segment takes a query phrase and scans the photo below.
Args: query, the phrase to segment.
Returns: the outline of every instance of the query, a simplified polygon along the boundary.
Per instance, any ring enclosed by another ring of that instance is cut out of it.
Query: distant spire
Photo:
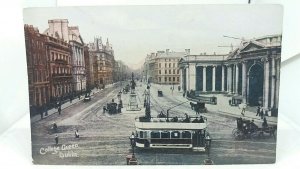
[[[109,45],[109,41],[107,37],[107,42],[106,43],[108,47]]]

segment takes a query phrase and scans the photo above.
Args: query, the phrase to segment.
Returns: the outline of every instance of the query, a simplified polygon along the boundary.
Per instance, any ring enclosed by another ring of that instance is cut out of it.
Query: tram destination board
[[[34,164],[43,165],[215,165],[240,164],[267,164],[276,162],[277,124],[280,75],[282,28],[282,7],[277,5],[141,5],[128,6],[117,6],[64,7],[50,8],[32,8],[24,9],[24,27],[28,81],[29,104],[31,125],[32,159]]]

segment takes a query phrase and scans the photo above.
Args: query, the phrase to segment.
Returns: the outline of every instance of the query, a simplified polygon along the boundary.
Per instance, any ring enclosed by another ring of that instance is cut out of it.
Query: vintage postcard
[[[282,7],[277,5],[158,5],[156,6],[111,6],[89,7],[33,8],[24,9],[24,28],[28,77],[29,104],[31,121],[32,154],[33,164],[88,165],[159,165],[254,164],[274,163],[276,159],[276,146],[281,54],[282,28]]]

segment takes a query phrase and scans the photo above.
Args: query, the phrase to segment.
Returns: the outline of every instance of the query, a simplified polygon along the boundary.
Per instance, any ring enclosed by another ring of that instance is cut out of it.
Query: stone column
[[[238,94],[238,87],[239,81],[238,83],[239,79],[239,68],[237,63],[235,66],[235,93]]]
[[[232,91],[232,69],[231,65],[229,65],[228,70],[228,76],[227,74],[228,82],[228,93],[230,93],[231,95]]]
[[[189,66],[190,73],[189,77],[190,75],[190,80],[189,85],[190,85],[189,89],[192,90],[194,90],[195,92],[196,87],[195,89],[196,83],[196,66],[197,65],[193,64]]]
[[[206,92],[206,66],[203,66],[203,92]]]
[[[185,86],[186,84],[186,89],[187,91],[190,90],[189,87],[189,78],[190,80],[189,75],[189,67],[186,67],[185,71],[186,69],[186,82]]]
[[[281,59],[279,58],[277,58],[276,63],[277,61],[276,68],[276,89],[275,94],[276,92],[275,97],[275,108],[278,108],[279,98],[279,86],[280,82],[279,84],[280,80],[280,71]]]
[[[183,85],[184,87],[183,83],[184,81],[183,78],[183,68],[181,68],[179,69],[180,77],[180,86],[183,91]]]
[[[246,63],[244,60],[242,63],[242,90],[243,102],[245,103],[246,101],[246,97],[247,83],[246,67]]]
[[[271,79],[272,77],[271,86],[271,103],[270,107],[272,108],[274,107],[275,97],[275,80],[276,76],[275,72],[276,74],[275,67],[275,59],[273,56],[272,60],[272,64]]]
[[[216,78],[216,72],[215,74],[216,70],[216,66],[213,66],[212,80],[212,89],[213,93],[215,90],[215,86],[216,82],[215,84]]]
[[[264,61],[264,100],[263,98],[264,104],[263,103],[264,107],[264,108],[268,108],[269,106],[268,107],[269,103],[268,101],[269,99],[269,62],[267,58]]]
[[[222,67],[222,78],[221,87],[221,91],[224,92],[224,87],[225,89],[224,82],[225,76],[224,67],[225,66],[221,65]]]

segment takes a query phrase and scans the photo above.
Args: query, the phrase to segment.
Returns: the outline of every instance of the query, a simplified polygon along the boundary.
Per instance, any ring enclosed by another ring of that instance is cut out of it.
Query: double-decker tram
[[[149,149],[156,148],[173,148],[190,149],[194,151],[205,151],[207,146],[206,145],[205,138],[209,135],[206,129],[207,127],[207,119],[204,117],[189,117],[188,116],[184,118],[172,117],[174,118],[168,117],[160,117],[155,118],[151,117],[147,119],[143,117],[137,118],[135,119],[136,135],[136,147],[141,148],[145,148]]]

